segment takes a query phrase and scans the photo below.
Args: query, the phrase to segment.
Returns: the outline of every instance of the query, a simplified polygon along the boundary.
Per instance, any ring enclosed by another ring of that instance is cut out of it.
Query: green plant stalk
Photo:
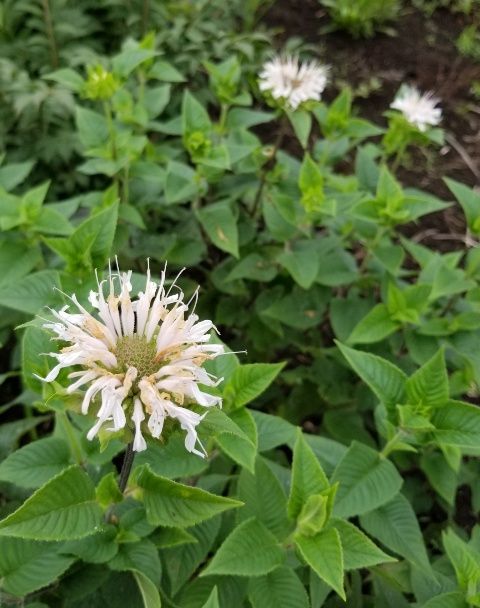
[[[370,260],[372,252],[378,245],[383,237],[386,231],[385,227],[379,227],[378,231],[372,240],[368,245],[369,246],[364,248],[365,254],[360,264],[359,269],[360,273],[363,273],[366,269],[367,264]]]
[[[133,448],[133,442],[130,442],[127,447],[124,457],[120,474],[119,481],[119,488],[123,495],[126,488],[129,476],[132,468],[135,455]]]
[[[282,121],[275,141],[273,147],[271,157],[265,164],[262,169],[258,188],[256,192],[250,215],[254,218],[257,214],[266,181],[267,174],[271,164],[275,159],[284,137],[285,133],[285,124],[284,119],[286,115],[282,114]]]
[[[113,121],[111,106],[110,101],[106,100],[103,105],[105,117],[107,122],[108,129],[110,137],[111,148],[112,158],[114,161],[117,160],[116,137],[114,128]]]
[[[123,182],[122,201],[125,205],[129,203],[129,171],[130,167],[128,163],[124,169]]]
[[[109,100],[105,100],[103,104],[104,113],[107,123],[108,130],[110,139],[112,160],[116,161],[118,156],[117,153],[116,141],[116,137],[113,120],[111,104]],[[121,176],[117,173],[113,177],[114,183],[117,185],[121,200],[123,200],[125,193],[125,183],[122,184]],[[127,196],[128,194],[128,186],[127,188]]]
[[[23,405],[24,417],[27,419],[32,419],[33,415],[30,407],[26,405]],[[28,434],[31,440],[34,441],[38,439],[38,435],[36,427],[32,427],[34,428],[31,428]]]
[[[394,159],[391,165],[391,171],[395,174],[400,166],[404,157],[405,157],[405,153],[408,146],[408,142],[405,142],[399,147],[397,151]]]
[[[52,67],[58,68],[59,62],[58,51],[55,36],[52,17],[50,9],[49,0],[42,0],[43,12],[43,16],[45,24],[46,31],[49,42],[51,58]]]
[[[380,455],[387,459],[389,455],[401,441],[405,437],[405,433],[403,429],[399,429],[395,434],[386,444],[380,453]]]
[[[220,133],[222,136],[225,132],[225,125],[228,112],[229,108],[229,104],[221,103],[221,108],[218,127]]]
[[[76,436],[70,420],[66,411],[62,412],[58,412],[57,417],[58,422],[63,428],[66,434],[72,453],[77,464],[82,465],[84,460],[83,455],[80,444]]]
[[[141,33],[142,37],[146,35],[148,23],[150,10],[150,4],[149,0],[143,0],[142,12]]]

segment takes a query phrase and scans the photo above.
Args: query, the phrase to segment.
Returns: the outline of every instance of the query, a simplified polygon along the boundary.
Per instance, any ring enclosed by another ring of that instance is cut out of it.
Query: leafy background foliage
[[[6,365],[0,434],[0,572],[2,605],[41,607],[128,606],[200,608],[311,608],[347,606],[451,608],[480,605],[479,451],[480,435],[478,338],[480,327],[479,271],[480,197],[470,186],[446,177],[450,200],[402,184],[398,174],[418,149],[437,155],[444,133],[436,128],[421,138],[392,115],[375,124],[359,116],[353,91],[343,85],[331,101],[312,104],[293,113],[268,106],[259,94],[255,76],[272,49],[272,33],[258,23],[269,2],[185,2],[6,0],[1,3],[0,118],[2,162],[0,168],[0,332]],[[166,442],[153,442],[137,459],[125,494],[118,489],[117,472],[125,446],[114,437],[106,446],[84,439],[89,422],[79,412],[78,396],[65,396],[60,383],[46,387],[33,374],[46,375],[51,342],[39,325],[46,306],[63,306],[65,291],[85,300],[95,278],[116,254],[122,267],[135,269],[134,284],[140,288],[148,256],[155,272],[168,260],[171,273],[186,265],[182,286],[188,294],[201,284],[199,314],[215,320],[225,344],[248,355],[228,355],[209,364],[222,377],[223,411],[210,411],[199,429],[210,456],[205,461],[185,452],[181,437],[174,431]],[[468,230],[465,250],[439,251],[407,238],[406,226],[456,204],[463,210]],[[373,35],[381,13],[370,19],[359,2],[327,1],[334,24],[358,35]],[[399,3],[384,3],[386,20],[395,17]],[[306,50],[299,41],[291,40],[288,49]]]

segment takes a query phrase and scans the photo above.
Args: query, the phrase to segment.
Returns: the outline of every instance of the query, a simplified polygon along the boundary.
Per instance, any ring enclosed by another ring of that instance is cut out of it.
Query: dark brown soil
[[[404,184],[424,189],[446,200],[451,200],[451,196],[442,179],[446,175],[471,186],[480,185],[480,102],[471,95],[472,82],[480,79],[480,64],[461,56],[454,43],[463,29],[469,22],[469,18],[462,14],[455,14],[444,9],[436,11],[430,18],[408,5],[392,25],[395,35],[378,34],[371,39],[355,39],[347,32],[320,33],[330,22],[326,11],[317,0],[277,0],[264,17],[268,26],[278,28],[277,42],[279,50],[288,38],[297,36],[307,41],[323,62],[331,66],[332,83],[326,95],[327,99],[333,98],[345,82],[354,87],[371,83],[374,78],[381,84],[366,97],[357,97],[355,105],[360,115],[378,124],[385,124],[383,113],[388,107],[402,82],[416,84],[422,91],[432,91],[442,100],[443,126],[447,134],[447,143],[439,150],[431,150],[414,158],[408,170],[400,169],[399,176]],[[434,249],[447,250],[462,248],[465,244],[458,238],[466,232],[462,210],[456,206],[443,212],[424,217],[419,225],[407,227],[404,232]]]

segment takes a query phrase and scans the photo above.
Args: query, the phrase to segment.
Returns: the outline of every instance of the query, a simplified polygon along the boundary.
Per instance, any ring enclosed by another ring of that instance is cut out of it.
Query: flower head
[[[439,103],[439,99],[435,98],[430,91],[422,95],[415,87],[405,85],[400,88],[395,99],[390,106],[393,109],[398,110],[403,114],[407,121],[416,126],[421,132],[425,132],[428,127],[438,125],[442,117],[442,112],[440,108],[434,107]]]
[[[320,99],[326,85],[328,68],[314,61],[301,63],[297,57],[289,57],[283,58],[277,57],[265,63],[259,76],[259,86],[261,91],[268,91],[277,100],[284,100],[287,106],[294,110],[303,102]]]
[[[68,375],[73,381],[67,389],[68,394],[86,386],[81,407],[82,413],[86,414],[94,401],[98,400],[97,420],[86,436],[91,441],[103,426],[112,431],[119,431],[131,422],[134,432],[133,450],[143,451],[147,447],[142,431],[144,420],[152,437],[160,438],[166,418],[175,419],[186,433],[185,446],[188,451],[203,456],[204,451],[198,439],[196,428],[204,416],[186,407],[190,402],[206,407],[221,405],[221,398],[203,391],[200,385],[215,386],[220,382],[202,367],[204,362],[224,353],[223,345],[209,343],[211,330],[215,328],[211,320],[200,321],[194,310],[188,311],[192,300],[196,302],[197,291],[191,301],[185,304],[183,292],[173,283],[167,291],[165,287],[165,270],[158,284],[152,281],[148,269],[144,291],[132,300],[131,270],[126,273],[114,272],[110,269],[109,280],[98,281],[98,291],[90,291],[89,302],[96,311],[92,315],[79,303],[75,295],[69,297],[79,311],[71,313],[68,306],[52,312],[57,321],[44,324],[58,339],[68,344],[58,353],[50,353],[58,362],[43,381],[52,382],[62,369],[74,366],[79,368]],[[104,284],[108,283],[108,296],[104,294]],[[203,452],[196,448],[198,442]]]

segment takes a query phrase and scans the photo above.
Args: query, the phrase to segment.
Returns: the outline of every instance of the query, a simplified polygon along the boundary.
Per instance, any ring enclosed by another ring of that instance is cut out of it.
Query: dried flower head
[[[192,301],[196,304],[198,290],[188,303],[184,303],[184,294],[174,282],[166,291],[164,270],[159,283],[152,282],[148,268],[144,291],[132,300],[131,270],[126,273],[114,272],[110,269],[109,280],[98,281],[98,292],[90,291],[89,302],[97,312],[92,316],[79,302],[74,294],[70,298],[79,312],[68,312],[69,306],[52,312],[58,321],[46,323],[44,327],[55,333],[58,340],[69,343],[58,353],[49,353],[59,362],[43,380],[49,383],[56,378],[61,369],[76,366],[80,368],[67,376],[74,380],[66,390],[70,394],[86,386],[81,408],[86,415],[94,399],[98,399],[97,423],[89,430],[87,437],[91,441],[103,426],[112,431],[122,430],[127,424],[127,417],[132,421],[134,430],[133,451],[143,451],[147,447],[142,432],[144,421],[152,437],[160,438],[166,417],[175,418],[186,433],[185,448],[201,456],[206,453],[198,438],[196,428],[204,416],[184,406],[192,402],[205,407],[221,406],[221,398],[203,391],[199,385],[216,386],[222,379],[218,380],[202,367],[204,362],[224,353],[224,346],[217,344],[209,344],[211,330],[215,328],[211,320],[200,321],[194,310],[188,311]],[[108,296],[103,295],[105,282],[109,285]],[[202,450],[196,448],[197,442]]]
[[[390,106],[393,109],[400,111],[404,116],[406,120],[418,128],[421,132],[425,132],[428,127],[435,126],[440,123],[442,116],[442,112],[440,108],[434,107],[439,103],[439,99],[433,96],[431,91],[421,95],[417,88],[407,85],[403,85],[400,89],[395,99]]]
[[[268,91],[274,99],[284,101],[288,107],[294,110],[301,104],[308,101],[320,99],[326,85],[328,68],[314,61],[302,62],[296,57],[290,57],[285,58],[277,57],[265,63],[259,76],[259,86],[261,91]]]

